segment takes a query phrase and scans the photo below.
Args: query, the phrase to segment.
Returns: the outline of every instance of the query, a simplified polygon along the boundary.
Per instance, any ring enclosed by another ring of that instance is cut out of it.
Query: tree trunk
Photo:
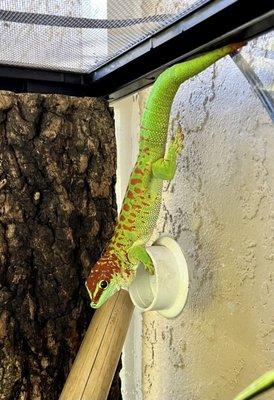
[[[32,400],[36,399],[57,400],[91,317],[91,311],[84,283],[92,264],[98,259],[103,248],[113,231],[116,215],[114,186],[115,181],[116,154],[113,118],[106,103],[102,99],[85,98],[81,99],[58,95],[16,94],[1,91],[0,96],[0,400]],[[120,398],[116,391],[113,399]]]

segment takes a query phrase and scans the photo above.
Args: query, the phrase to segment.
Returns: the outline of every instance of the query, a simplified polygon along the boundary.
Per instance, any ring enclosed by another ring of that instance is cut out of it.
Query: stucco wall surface
[[[177,172],[173,181],[165,187],[162,210],[154,237],[164,232],[173,236],[181,246],[188,262],[190,277],[190,290],[187,304],[181,316],[173,320],[168,320],[154,313],[146,313],[143,318],[143,400],[231,400],[235,394],[260,374],[274,366],[273,344],[274,340],[274,289],[273,285],[274,243],[274,131],[272,122],[248,83],[229,56],[214,66],[182,85],[175,99],[172,111],[170,135],[175,131],[176,124],[180,124],[185,132],[185,148],[179,160]],[[148,91],[139,94],[141,110]],[[273,399],[273,393],[262,396],[262,400]],[[256,52],[254,46],[244,51]]]

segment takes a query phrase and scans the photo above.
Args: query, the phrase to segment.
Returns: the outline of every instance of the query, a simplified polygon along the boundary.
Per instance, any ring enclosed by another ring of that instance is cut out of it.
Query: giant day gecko
[[[163,181],[172,179],[176,170],[176,160],[183,147],[183,135],[179,127],[167,150],[166,147],[169,119],[172,103],[179,86],[185,81],[204,70],[218,60],[234,51],[244,44],[236,43],[203,54],[193,59],[172,66],[159,75],[154,84],[150,93],[141,122],[138,158],[132,171],[120,214],[112,237],[101,257],[92,268],[86,282],[86,286],[91,299],[91,307],[98,308],[111,296],[123,287],[128,287],[134,278],[138,263],[142,262],[149,272],[153,273],[154,267],[145,247],[152,234],[159,214],[161,202]]]

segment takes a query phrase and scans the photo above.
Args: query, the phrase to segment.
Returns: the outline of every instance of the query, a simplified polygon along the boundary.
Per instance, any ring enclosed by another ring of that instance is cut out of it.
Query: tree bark
[[[40,399],[57,400],[91,317],[91,311],[84,283],[91,266],[99,257],[104,246],[112,234],[116,217],[115,194],[114,190],[115,178],[116,154],[113,118],[106,102],[101,99],[85,98],[81,99],[58,95],[16,94],[0,91],[0,400],[36,400]],[[108,398],[120,399],[114,388],[115,396]]]

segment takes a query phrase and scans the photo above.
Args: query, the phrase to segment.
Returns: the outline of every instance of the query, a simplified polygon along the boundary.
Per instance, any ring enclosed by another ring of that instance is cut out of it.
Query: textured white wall
[[[271,120],[245,79],[230,58],[226,58],[182,86],[177,94],[172,111],[171,127],[180,124],[185,132],[185,149],[179,161],[176,177],[165,189],[162,211],[155,236],[163,232],[171,234],[183,248],[189,265],[190,279],[190,291],[187,305],[181,316],[171,321],[163,318],[154,313],[148,313],[144,316],[143,333],[143,400],[231,400],[233,396],[253,379],[274,365],[273,343],[274,339],[274,290],[273,284],[274,240],[274,130]],[[266,395],[261,399],[273,399],[273,393]]]
[[[164,232],[176,238],[183,249],[189,265],[190,279],[190,291],[187,305],[181,316],[173,320],[167,320],[154,313],[146,313],[143,317],[142,382],[143,394],[134,390],[134,381],[138,367],[135,362],[131,369],[129,360],[136,358],[136,334],[128,338],[125,354],[126,361],[123,378],[124,399],[131,400],[231,400],[235,394],[256,377],[274,366],[273,342],[274,338],[274,289],[273,285],[274,243],[274,131],[270,118],[242,74],[230,58],[226,57],[214,66],[182,85],[176,97],[172,112],[170,135],[178,123],[183,127],[185,134],[185,148],[179,162],[175,179],[165,189],[161,214],[154,238]],[[255,54],[265,42],[261,40],[256,46],[251,46],[244,52]],[[141,114],[148,91],[143,91],[138,97]],[[273,399],[273,393],[260,397],[265,400]],[[118,141],[121,150],[125,149],[121,135]],[[135,122],[137,115],[135,98]],[[141,323],[135,316],[135,323]],[[141,385],[139,379],[135,386]]]

